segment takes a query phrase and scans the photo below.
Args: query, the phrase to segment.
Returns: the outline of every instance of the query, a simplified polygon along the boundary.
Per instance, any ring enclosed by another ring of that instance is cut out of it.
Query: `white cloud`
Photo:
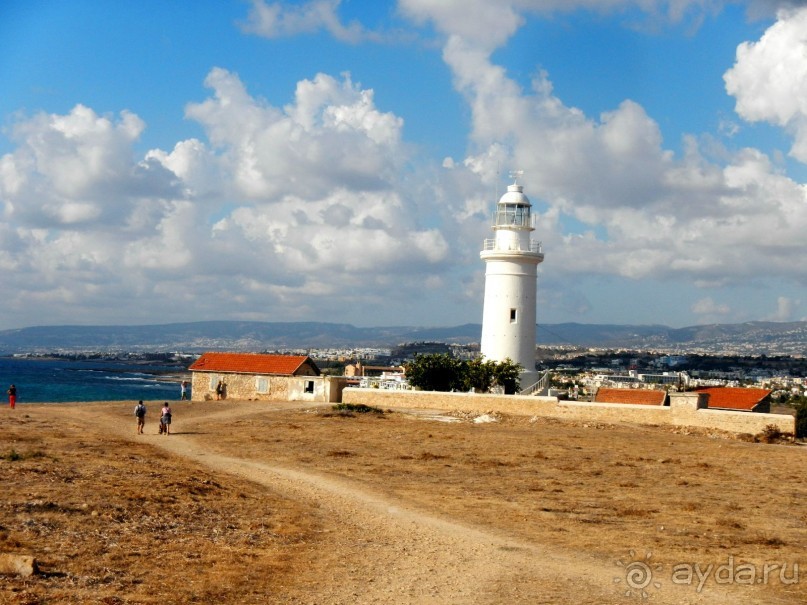
[[[14,315],[50,317],[55,322],[107,322],[215,318],[336,320],[445,323],[480,306],[484,267],[478,256],[482,239],[490,236],[490,212],[497,185],[509,169],[524,169],[523,183],[534,205],[547,259],[541,270],[562,294],[545,293],[547,304],[588,312],[592,299],[574,288],[589,275],[615,275],[629,280],[650,278],[711,288],[771,276],[807,284],[807,188],[788,177],[759,149],[717,149],[716,141],[687,135],[680,155],[670,151],[655,120],[641,104],[628,99],[595,117],[567,104],[554,92],[549,74],[538,71],[526,91],[491,56],[532,14],[568,10],[639,10],[677,23],[717,9],[719,2],[682,0],[658,3],[640,0],[399,0],[400,13],[420,23],[431,22],[444,37],[443,57],[472,113],[467,153],[429,163],[406,139],[403,119],[377,106],[374,92],[344,75],[317,74],[297,83],[292,101],[282,107],[252,95],[236,73],[213,67],[205,80],[210,97],[186,105],[186,117],[200,125],[205,135],[139,154],[134,151],[147,124],[132,112],[104,116],[81,104],[64,115],[42,113],[19,119],[10,129],[14,150],[0,157],[0,263],[7,293],[0,319]],[[768,120],[791,129],[798,154],[804,110],[801,99],[780,99],[782,92],[800,92],[797,26],[804,11],[785,13],[756,45],[749,44],[728,77],[744,119]],[[323,30],[352,43],[372,36],[358,24],[342,25],[336,0],[286,4],[254,1],[250,32],[273,37]],[[691,309],[704,318],[728,318],[733,309],[705,295]],[[771,73],[778,60],[795,71],[795,90]],[[776,317],[792,317],[797,302],[782,296]]]
[[[728,305],[716,303],[711,297],[706,297],[693,304],[691,308],[692,312],[698,315],[709,317],[720,316],[725,316],[730,314],[731,310]]]
[[[402,140],[402,119],[375,106],[372,90],[360,88],[346,75],[339,79],[322,74],[299,83],[293,102],[281,109],[251,96],[236,75],[214,68],[205,82],[213,90],[210,99],[187,105],[187,116],[204,126],[208,142],[196,139],[177,142],[170,152],[152,148],[139,160],[132,149],[145,125],[135,114],[124,113],[118,121],[80,105],[67,115],[36,115],[13,126],[17,148],[0,159],[0,197],[6,217],[0,225],[0,265],[16,271],[4,281],[13,292],[5,312],[31,314],[55,306],[51,321],[75,322],[74,309],[91,307],[86,320],[138,321],[140,317],[187,319],[187,311],[165,300],[193,302],[193,318],[218,317],[218,309],[228,308],[227,317],[274,318],[280,305],[283,318],[292,319],[329,309],[362,317],[367,305],[382,305],[392,322],[413,297],[443,296],[423,284],[442,283],[452,246],[438,226],[450,210],[412,193],[424,184],[411,173],[414,190],[400,178],[410,152]],[[401,294],[390,303],[390,286]],[[11,230],[8,220],[21,225]]]
[[[395,173],[398,163],[406,158],[406,150],[400,146],[401,119],[390,113],[381,112],[374,106],[372,90],[360,90],[346,74],[341,81],[324,74],[298,83],[294,103],[281,110],[251,97],[237,76],[217,67],[207,76],[206,85],[214,90],[214,98],[187,106],[186,115],[204,125],[212,144],[223,151],[221,160],[231,174],[237,192],[249,198],[267,200],[277,198],[292,187],[305,189],[305,195],[322,195],[336,187],[367,189],[382,187]]]
[[[672,279],[704,288],[746,283],[764,274],[807,283],[807,249],[802,243],[807,224],[807,188],[782,174],[763,153],[753,149],[735,151],[721,150],[721,157],[708,158],[715,145],[710,141],[686,137],[682,158],[665,149],[658,125],[638,103],[628,100],[595,119],[568,105],[555,95],[548,73],[538,72],[529,91],[522,90],[491,57],[492,48],[503,41],[518,23],[504,10],[497,22],[495,14],[477,31],[458,14],[464,3],[405,0],[402,4],[421,19],[432,18],[446,35],[443,56],[453,73],[456,88],[464,95],[472,111],[472,151],[462,164],[483,183],[492,182],[500,172],[514,167],[526,171],[522,180],[540,215],[536,236],[543,240],[548,262],[561,268],[567,285],[569,277],[610,274],[629,279]],[[728,306],[717,304],[707,297],[693,307],[693,313],[726,318],[731,312]],[[666,7],[668,19],[683,18],[685,10],[713,10],[705,3],[670,3]],[[517,11],[561,9],[553,2],[511,2],[495,5]],[[564,216],[579,222],[578,233],[563,234]],[[487,38],[483,28],[498,29],[504,34],[499,38]],[[445,168],[456,175],[458,163],[452,160]]]
[[[433,21],[437,28],[445,34],[459,37],[484,49],[491,50],[503,44],[523,23],[524,19],[518,12],[514,1],[484,0],[399,0],[399,6],[403,14],[417,22]]]
[[[779,296],[776,301],[777,305],[776,311],[771,315],[764,319],[768,321],[780,321],[778,322],[795,321],[797,320],[797,312],[801,305],[801,301],[799,300],[784,296]]]
[[[270,38],[288,37],[300,34],[309,34],[321,30],[328,31],[335,39],[354,44],[364,40],[380,40],[379,34],[367,30],[356,21],[346,24],[342,23],[337,13],[341,0],[312,0],[292,6],[279,2],[266,2],[266,0],[252,0],[252,6],[246,23],[242,24],[243,31]]]
[[[190,139],[178,142],[170,153],[158,149],[150,150],[145,157],[146,162],[153,161],[159,163],[177,176],[184,186],[184,194],[189,197],[200,198],[226,194],[227,190],[224,177],[224,168],[219,160],[211,150],[202,142],[196,139]]]
[[[455,36],[487,52],[502,46],[525,22],[525,15],[551,16],[560,13],[571,13],[582,10],[604,14],[621,14],[628,26],[639,28],[653,28],[663,25],[687,25],[690,30],[698,28],[705,18],[718,14],[732,0],[398,0],[399,8],[404,15],[418,23],[432,22],[439,32],[447,36]],[[799,3],[780,0],[753,0],[749,3],[749,12],[756,18],[768,15],[782,5],[786,6]]]
[[[130,159],[128,155],[129,147],[139,136],[144,126],[138,117],[128,112],[122,112],[120,121],[116,124],[108,118],[99,116],[92,110],[82,105],[77,105],[67,116],[38,114],[31,121],[18,125],[12,136],[18,140],[23,139],[39,174],[49,181],[56,193],[69,196],[95,196],[101,193],[101,185],[108,184],[113,187],[126,176]]]
[[[807,163],[807,34],[807,6],[797,10],[780,12],[777,20],[757,42],[745,42],[738,47],[736,63],[724,76],[727,91],[736,98],[736,111],[744,119],[751,122],[766,121],[786,128],[793,133],[794,141],[791,154],[801,161]]]
[[[83,224],[89,226],[124,222],[138,199],[152,195],[170,195],[175,192],[171,173],[151,163],[136,164],[133,159],[132,148],[145,126],[140,118],[129,112],[121,112],[119,121],[97,114],[88,107],[77,105],[66,115],[40,113],[16,123],[11,129],[11,139],[18,144],[16,149],[0,158],[0,188],[7,218],[26,224],[36,225]]]
[[[487,47],[459,36],[461,26],[447,38],[443,57],[453,70],[458,88],[467,98],[473,112],[473,140],[482,151],[465,159],[465,164],[484,179],[492,178],[503,164],[526,170],[523,179],[532,198],[585,224],[600,229],[601,235],[562,239],[552,232],[542,235],[550,256],[569,273],[609,273],[636,279],[650,277],[683,278],[706,283],[741,281],[761,273],[794,276],[807,282],[807,251],[801,243],[807,224],[807,189],[780,174],[762,153],[749,149],[725,157],[723,165],[710,162],[701,153],[697,139],[688,138],[682,159],[664,149],[659,127],[640,105],[628,100],[595,121],[555,96],[547,74],[538,73],[531,92],[522,91],[499,66],[492,64]],[[443,19],[447,7],[441,4],[437,19]],[[509,151],[502,157],[503,141]]]

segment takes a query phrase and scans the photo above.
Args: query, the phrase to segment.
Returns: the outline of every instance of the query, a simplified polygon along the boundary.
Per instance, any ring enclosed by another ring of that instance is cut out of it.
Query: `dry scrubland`
[[[0,577],[0,603],[515,603],[625,603],[643,599],[638,588],[627,595],[626,563],[648,559],[655,580],[644,588],[652,602],[699,603],[802,603],[807,601],[807,450],[802,446],[760,444],[654,427],[588,424],[510,417],[491,423],[437,421],[426,413],[342,414],[326,408],[232,401],[175,404],[174,435],[157,436],[156,403],[151,403],[146,436],[136,436],[131,404],[32,405],[0,410],[0,552],[30,553],[37,557],[42,573],[31,578]],[[778,570],[757,585],[718,584],[710,576],[698,593],[697,584],[674,586],[670,579],[674,564],[725,565],[731,556],[735,565],[788,564],[786,579],[793,578],[793,562],[802,566],[799,583],[781,583]]]

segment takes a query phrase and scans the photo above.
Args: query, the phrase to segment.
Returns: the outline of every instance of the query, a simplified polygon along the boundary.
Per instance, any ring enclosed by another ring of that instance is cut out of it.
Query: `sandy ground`
[[[660,427],[586,424],[492,415],[495,422],[474,423],[474,416],[397,410],[384,413],[344,414],[327,407],[229,401],[174,404],[173,435],[157,435],[157,402],[150,403],[145,435],[136,435],[131,403],[23,405],[0,411],[0,551],[34,554],[43,572],[31,578],[0,577],[0,603],[459,603],[807,603],[807,485],[807,451],[803,446],[748,443],[710,434],[676,432]]]

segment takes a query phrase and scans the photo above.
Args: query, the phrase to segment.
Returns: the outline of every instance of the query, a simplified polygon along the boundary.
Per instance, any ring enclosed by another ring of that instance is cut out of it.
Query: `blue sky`
[[[692,325],[755,320],[791,321],[807,319],[805,229],[807,222],[807,2],[691,0],[401,0],[225,1],[120,3],[11,1],[0,5],[0,268],[5,286],[0,329],[47,324],[137,324],[220,319],[282,321],[319,320],[367,325],[449,325],[481,322],[484,269],[478,250],[490,233],[490,213],[511,169],[525,170],[522,182],[538,216],[535,238],[542,241],[546,260],[539,268],[538,322]]]

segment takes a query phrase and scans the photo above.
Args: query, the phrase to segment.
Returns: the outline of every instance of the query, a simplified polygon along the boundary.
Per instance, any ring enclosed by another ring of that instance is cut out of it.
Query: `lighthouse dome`
[[[507,191],[499,199],[498,204],[501,205],[532,206],[526,195],[523,192],[523,186],[516,184],[508,185]]]

